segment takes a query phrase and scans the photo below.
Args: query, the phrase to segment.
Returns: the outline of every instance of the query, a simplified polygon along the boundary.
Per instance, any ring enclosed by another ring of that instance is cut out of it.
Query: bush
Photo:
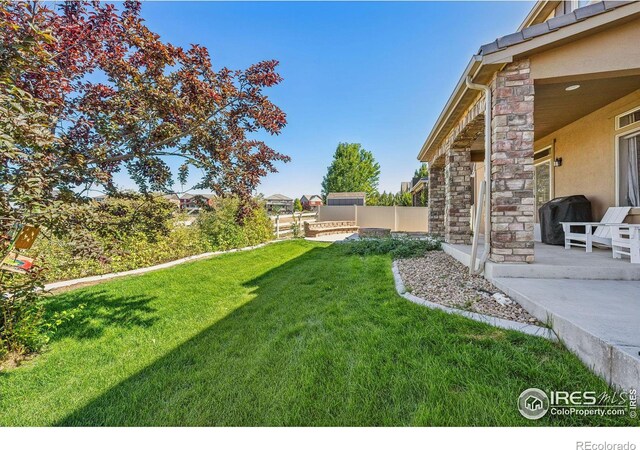
[[[372,239],[362,239],[345,243],[347,254],[353,254],[363,256],[389,254],[395,259],[423,256],[427,251],[441,250],[441,241],[437,238],[430,236],[426,239],[396,238]]]
[[[2,274],[3,294],[0,298],[0,361],[9,351],[18,354],[22,354],[37,350],[47,342],[47,336],[43,333],[44,321],[43,317],[44,311],[42,301],[36,290],[38,284],[34,282],[35,278],[28,277],[24,279],[15,274]],[[5,293],[5,289],[12,294]]]
[[[216,250],[225,250],[255,245],[265,242],[273,238],[273,225],[262,205],[254,209],[250,216],[245,218],[243,223],[239,224],[236,219],[239,204],[239,200],[235,198],[219,198],[215,202],[211,210],[202,212],[198,217],[197,224],[209,246]]]
[[[163,203],[156,204],[157,209],[139,205],[136,199],[125,199],[119,198],[97,206],[99,216],[104,226],[91,234],[104,249],[104,254],[90,256],[79,249],[79,244],[68,237],[60,238],[53,236],[49,239],[38,239],[30,254],[35,257],[39,265],[45,267],[44,278],[46,282],[65,280],[141,268],[210,251],[224,250],[249,246],[265,242],[273,238],[272,225],[264,209],[260,206],[241,224],[236,223],[235,216],[240,202],[236,199],[218,199],[211,210],[203,211],[193,225],[187,226],[182,224],[187,217],[177,214]]]
[[[30,253],[35,256],[38,264],[46,268],[44,275],[45,282],[57,281],[135,269],[165,262],[205,252],[210,250],[198,227],[181,225],[179,218],[167,220],[160,230],[153,233],[142,227],[129,229],[129,233],[124,233],[120,230],[117,235],[102,235],[94,232],[93,236],[105,250],[104,255],[88,255],[78,249],[78,243],[68,237],[60,238],[55,237],[38,239]]]

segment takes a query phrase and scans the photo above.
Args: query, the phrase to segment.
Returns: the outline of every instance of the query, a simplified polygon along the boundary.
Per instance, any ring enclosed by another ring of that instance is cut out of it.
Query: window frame
[[[615,203],[616,207],[620,207],[620,159],[620,141],[624,138],[628,138],[640,135],[640,121],[638,121],[623,128],[632,127],[620,133],[615,134],[615,146],[614,144],[615,152],[614,172],[615,184]],[[635,109],[640,109],[639,107]]]
[[[640,111],[640,105],[637,106],[627,111],[622,113],[615,116],[615,130],[622,130],[631,127],[639,126],[640,124],[640,120],[631,123],[627,125],[621,126],[620,123],[621,118],[623,117]]]
[[[536,180],[536,166],[544,164],[549,164],[549,169],[550,173],[549,180],[549,200],[553,199],[555,195],[553,187],[554,168],[553,153],[553,145],[548,145],[534,152],[534,159],[533,163],[534,169],[534,183],[533,187],[534,193],[535,223],[539,223],[537,214],[538,206],[536,202],[537,195],[536,190],[537,183]],[[535,159],[535,154],[545,152],[545,151],[549,153],[538,160]]]

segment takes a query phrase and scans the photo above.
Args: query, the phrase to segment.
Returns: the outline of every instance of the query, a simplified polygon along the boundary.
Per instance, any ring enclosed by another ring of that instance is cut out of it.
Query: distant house
[[[215,196],[211,194],[190,194],[186,193],[179,196],[180,209],[185,210],[190,213],[197,212],[205,205],[212,206],[212,203]]]
[[[414,177],[411,182],[412,184],[409,190],[412,196],[412,206],[427,206],[424,203],[427,197],[428,189],[428,177]]]
[[[355,205],[360,206],[366,206],[366,193],[362,192],[338,192],[334,193],[329,193],[327,197],[327,206],[351,206]]]
[[[300,199],[300,201],[304,210],[315,210],[318,206],[322,206],[323,202],[322,198],[318,195],[303,195]]]
[[[107,200],[108,196],[106,195],[97,195],[99,196],[92,197],[92,200],[96,202],[101,203]]]
[[[410,181],[406,181],[408,182],[401,182],[400,192],[402,193],[409,192],[412,186],[412,182]]]
[[[294,200],[288,197],[281,194],[275,194],[265,198],[265,205],[268,213],[293,213],[293,208]]]
[[[181,203],[178,195],[174,193],[170,194],[161,194],[160,196],[165,199],[172,203],[177,207],[179,208]]]

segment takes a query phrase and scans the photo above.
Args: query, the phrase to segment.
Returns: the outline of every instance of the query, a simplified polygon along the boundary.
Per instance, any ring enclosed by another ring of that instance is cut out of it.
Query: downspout
[[[484,132],[485,136],[485,172],[484,176],[485,186],[485,199],[484,244],[484,250],[480,260],[480,265],[476,268],[475,257],[477,250],[477,239],[474,239],[474,245],[472,248],[472,256],[470,264],[470,271],[474,274],[478,274],[482,272],[485,263],[488,258],[490,252],[491,244],[490,240],[491,236],[491,155],[492,133],[491,123],[492,119],[492,97],[491,88],[487,85],[473,83],[471,76],[467,76],[466,80],[466,84],[469,89],[484,91],[485,95],[485,113],[484,117],[485,123],[485,128]],[[476,223],[481,218],[477,217]],[[477,234],[477,228],[473,231]]]

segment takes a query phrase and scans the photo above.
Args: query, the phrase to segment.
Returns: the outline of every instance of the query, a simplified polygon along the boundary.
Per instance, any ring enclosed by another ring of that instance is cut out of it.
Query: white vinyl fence
[[[301,237],[304,233],[304,222],[308,222],[313,223],[317,221],[317,212],[298,212],[269,216],[274,226],[274,233],[277,239],[288,237],[294,237],[296,226]]]
[[[317,220],[320,222],[331,221],[355,221],[357,226],[363,228],[387,228],[392,231],[407,232],[428,232],[428,207],[420,207],[382,206],[320,206],[318,210],[318,216]]]

